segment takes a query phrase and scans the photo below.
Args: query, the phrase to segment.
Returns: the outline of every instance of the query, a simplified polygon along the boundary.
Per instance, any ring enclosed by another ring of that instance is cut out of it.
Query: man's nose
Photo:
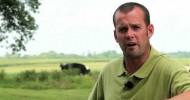
[[[126,34],[126,38],[129,39],[134,38],[134,33],[130,28]]]

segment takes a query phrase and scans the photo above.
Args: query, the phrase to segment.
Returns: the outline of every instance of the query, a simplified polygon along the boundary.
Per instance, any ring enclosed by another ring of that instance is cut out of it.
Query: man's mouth
[[[132,47],[138,44],[135,43],[133,42],[128,42],[127,45],[128,47]]]

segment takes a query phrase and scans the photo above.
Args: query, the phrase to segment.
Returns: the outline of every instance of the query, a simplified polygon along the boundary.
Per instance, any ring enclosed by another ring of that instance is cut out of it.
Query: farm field
[[[99,72],[107,62],[108,60],[103,59],[103,60],[97,59],[99,60],[73,59],[0,59],[0,71],[2,70],[7,74],[10,76],[14,76],[15,74],[23,72],[27,70],[35,70],[36,72],[40,72],[44,71],[51,72],[55,70],[60,71],[61,69],[59,65],[61,64],[59,63],[73,62],[77,62],[82,63],[90,67],[91,71],[94,72],[98,71]],[[12,88],[8,88],[0,87],[0,96],[2,100],[86,100],[90,91],[92,87],[93,86],[88,87],[69,89],[36,89],[32,89]]]
[[[48,71],[57,70],[61,70],[60,65],[59,67],[60,63],[74,62],[77,62],[82,63],[88,66],[93,71],[100,71],[105,64],[106,64],[108,60],[102,59],[104,60],[95,60],[79,59],[0,59],[0,70],[2,70],[2,69],[7,73],[17,73],[27,70],[34,70],[39,72],[40,71]]]
[[[94,72],[99,72],[103,67],[109,60],[105,59],[0,59],[0,71],[3,70],[4,70],[4,72],[10,76],[27,70],[34,70],[37,72],[45,71],[50,72],[54,70],[60,71],[62,69],[59,67],[60,63],[73,62],[77,62],[82,63],[90,67],[91,71]],[[0,87],[0,96],[2,100],[86,100],[91,89],[93,85],[89,86],[88,84],[88,87],[83,87],[68,89],[59,88],[43,89],[33,89],[13,88],[9,88]],[[186,65],[190,66],[190,59],[179,59],[179,61],[180,61]],[[88,78],[92,76],[89,76],[87,77],[83,79],[90,79]],[[76,77],[75,79],[79,80],[80,77]],[[81,83],[82,82],[78,83],[81,84]],[[0,81],[1,83],[1,79]]]
[[[1,100],[87,100],[88,95],[90,91],[90,89],[72,89],[66,90],[56,89],[40,90],[36,90],[22,89],[6,88],[0,88],[0,94]]]

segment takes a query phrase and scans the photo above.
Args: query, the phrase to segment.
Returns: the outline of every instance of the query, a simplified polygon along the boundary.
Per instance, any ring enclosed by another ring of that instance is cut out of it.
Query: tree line
[[[69,58],[73,59],[71,58],[78,59],[76,58],[81,59],[86,59],[84,58],[88,59],[90,58],[93,59],[110,59],[120,57],[122,56],[122,53],[119,53],[113,50],[109,50],[101,53],[89,52],[86,54],[78,55],[80,54],[70,54],[58,53],[54,51],[50,51],[41,53],[37,55],[29,55],[13,54],[7,54],[1,57],[2,58],[37,58],[52,59],[65,59],[63,58],[71,59]],[[165,53],[172,57],[179,58],[190,58],[190,52],[186,52],[178,51],[179,52]]]
[[[87,58],[102,59],[116,58],[123,55],[121,53],[117,53],[117,52],[113,50],[108,50],[110,51],[106,51],[101,53],[90,52],[86,54],[78,55],[80,54],[70,54],[58,53],[54,51],[50,51],[41,53],[38,55],[23,55],[16,53],[18,54],[11,54],[7,53],[7,54],[1,57],[2,58],[41,58],[56,59],[61,59],[65,58],[69,59],[69,58],[73,59],[71,58],[78,59],[76,58],[81,59],[85,59],[85,58],[89,59]]]

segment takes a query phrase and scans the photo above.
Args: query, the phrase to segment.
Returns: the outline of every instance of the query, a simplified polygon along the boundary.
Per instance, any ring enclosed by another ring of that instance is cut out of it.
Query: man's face
[[[147,26],[145,23],[144,18],[144,14],[142,10],[140,8],[136,7],[131,11],[127,13],[123,13],[119,11],[116,12],[115,19],[115,24],[116,22],[114,34],[116,42],[119,43],[120,46],[123,52],[125,57],[133,59],[135,59],[145,55],[148,55],[150,47],[149,40],[153,33],[153,25],[151,25],[151,24]]]

